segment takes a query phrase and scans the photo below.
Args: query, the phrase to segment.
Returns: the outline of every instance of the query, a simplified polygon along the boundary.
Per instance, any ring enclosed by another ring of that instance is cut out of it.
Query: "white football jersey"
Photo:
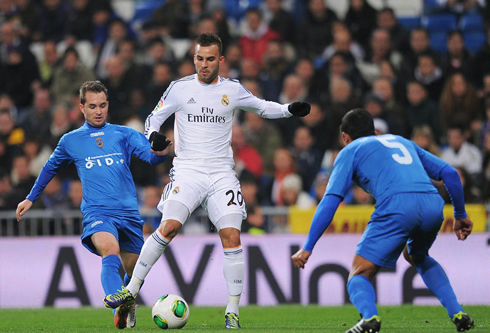
[[[156,107],[147,118],[145,124],[145,134],[147,139],[153,131],[159,131],[161,125],[175,112],[175,118],[174,131],[175,135],[174,142],[175,153],[174,166],[183,165],[193,166],[198,165],[204,166],[215,165],[234,165],[233,154],[231,147],[233,113],[239,109],[255,113],[264,118],[275,119],[293,116],[288,110],[288,105],[268,101],[258,98],[248,91],[239,81],[218,77],[217,83],[211,84],[205,84],[198,80],[197,73],[172,82],[160,99]]]

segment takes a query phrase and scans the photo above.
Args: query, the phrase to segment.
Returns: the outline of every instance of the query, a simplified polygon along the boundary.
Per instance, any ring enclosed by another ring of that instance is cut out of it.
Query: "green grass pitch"
[[[242,331],[254,332],[343,332],[355,324],[360,317],[353,306],[331,307],[291,305],[282,305],[270,307],[247,306],[240,309]],[[107,309],[85,307],[78,309],[57,309],[53,308],[33,309],[0,309],[0,332],[106,332],[117,331],[112,322],[111,311]],[[455,327],[448,318],[444,309],[439,306],[421,306],[403,305],[405,306],[379,307],[380,314],[383,319],[381,332],[456,332]],[[224,308],[206,307],[191,307],[190,320],[181,332],[224,332]],[[490,332],[490,306],[465,306],[465,310],[475,319],[476,327],[471,332]],[[160,330],[151,320],[151,309],[147,307],[139,307],[137,313],[137,326],[129,332],[159,332]]]

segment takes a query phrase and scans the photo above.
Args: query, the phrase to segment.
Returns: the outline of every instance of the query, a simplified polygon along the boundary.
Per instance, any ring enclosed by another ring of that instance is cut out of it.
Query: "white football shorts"
[[[213,170],[180,166],[178,169],[172,168],[169,174],[171,182],[165,186],[158,208],[163,215],[162,220],[173,218],[173,216],[164,216],[171,213],[172,208],[168,207],[164,210],[164,205],[169,201],[178,201],[188,208],[190,215],[200,205],[207,211],[209,218],[214,225],[224,216],[231,214],[238,214],[242,216],[242,220],[247,217],[245,204],[238,179],[234,170],[229,167],[214,168]],[[186,221],[178,221],[183,224]],[[185,216],[181,214],[176,215]]]

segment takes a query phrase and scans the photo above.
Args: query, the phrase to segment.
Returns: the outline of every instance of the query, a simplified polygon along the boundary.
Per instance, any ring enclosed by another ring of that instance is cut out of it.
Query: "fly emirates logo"
[[[196,115],[194,114],[187,114],[188,122],[195,123],[219,123],[224,124],[226,120],[224,116],[216,115],[212,114],[215,112],[212,108],[205,107],[201,107],[201,114]]]
[[[85,166],[88,170],[89,169],[93,168],[94,166],[99,167],[106,166],[110,166],[114,164],[124,164],[124,160],[122,157],[123,153],[111,153],[111,154],[95,156],[96,157],[89,157],[85,158],[86,164],[85,162]]]

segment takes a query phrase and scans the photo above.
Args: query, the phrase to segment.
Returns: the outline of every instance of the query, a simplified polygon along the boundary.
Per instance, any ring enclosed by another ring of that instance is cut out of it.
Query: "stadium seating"
[[[458,25],[458,21],[456,15],[450,14],[428,14],[422,18],[422,26],[430,32],[448,32],[452,31],[456,29]]]
[[[466,47],[470,52],[475,53],[476,53],[486,44],[487,36],[485,33],[481,32],[464,32],[463,35],[464,40]]]
[[[431,48],[435,51],[439,53],[443,53],[447,52],[447,33],[445,32],[430,32],[430,40]]]
[[[404,27],[411,30],[412,29],[417,28],[421,26],[421,18],[418,16],[408,16],[406,17],[399,17],[398,20],[399,24]]]
[[[484,26],[484,22],[483,18],[481,14],[476,13],[474,14],[467,14],[462,16],[460,20],[459,25],[460,29],[464,32],[482,32],[485,30]]]

